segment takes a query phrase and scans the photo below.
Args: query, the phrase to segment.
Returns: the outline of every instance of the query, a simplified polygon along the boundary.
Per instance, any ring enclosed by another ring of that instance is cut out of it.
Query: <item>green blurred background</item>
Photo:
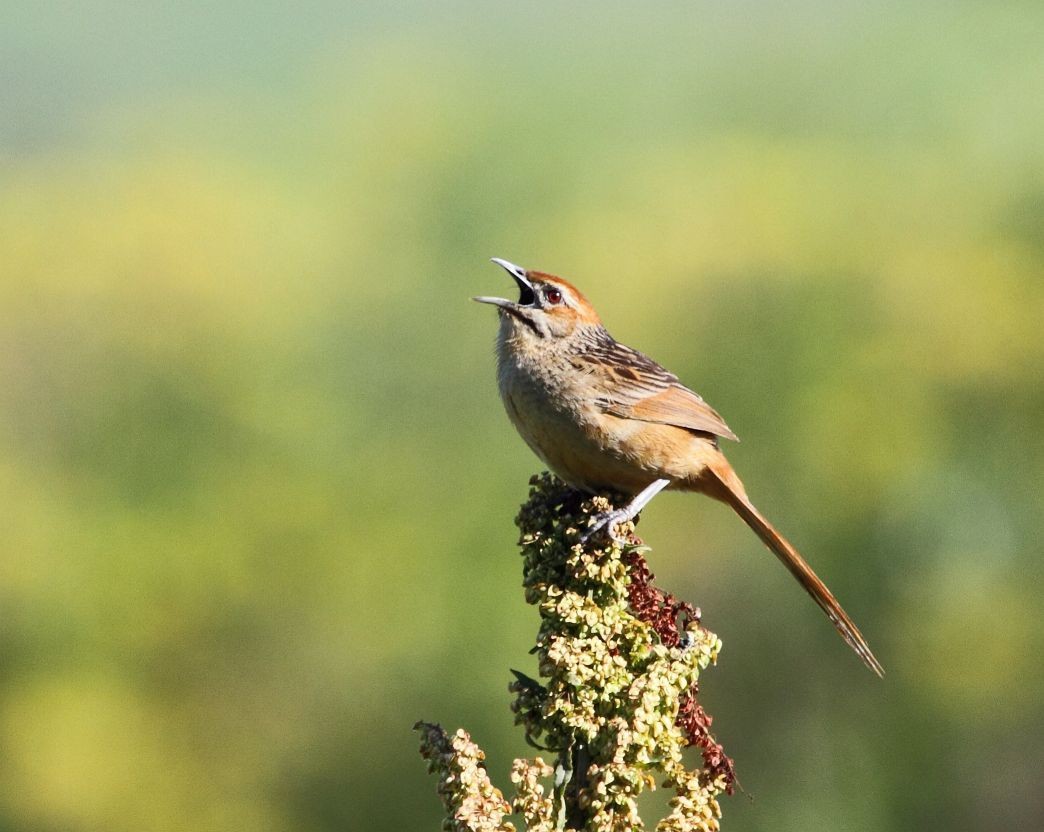
[[[0,830],[436,830],[439,808],[409,727],[419,717],[470,728],[503,786],[512,756],[528,752],[508,713],[508,667],[531,670],[536,614],[522,602],[512,519],[538,464],[509,426],[494,389],[494,313],[467,298],[511,290],[490,255],[567,275],[587,291],[615,335],[660,359],[716,406],[744,441],[727,449],[757,503],[807,554],[862,627],[889,672],[883,682],[869,675],[756,538],[724,508],[687,494],[660,497],[641,524],[661,584],[698,603],[726,647],[701,694],[748,793],[725,801],[726,830],[1026,830],[1044,827],[1041,512],[1044,459],[1044,7],[1039,3],[296,3],[0,3]]]

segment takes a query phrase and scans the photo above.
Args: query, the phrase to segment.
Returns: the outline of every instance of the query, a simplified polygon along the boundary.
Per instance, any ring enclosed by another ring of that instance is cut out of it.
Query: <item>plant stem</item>
[[[589,813],[586,807],[581,805],[581,798],[588,786],[588,771],[591,761],[590,755],[587,747],[584,743],[577,742],[572,749],[572,776],[566,788],[566,828],[572,830],[584,830],[589,820]]]

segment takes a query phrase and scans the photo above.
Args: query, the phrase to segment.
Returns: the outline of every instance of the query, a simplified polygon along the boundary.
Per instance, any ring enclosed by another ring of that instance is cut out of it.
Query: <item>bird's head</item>
[[[528,270],[500,258],[491,258],[493,262],[504,268],[515,281],[520,292],[518,301],[495,297],[474,297],[475,301],[498,306],[503,325],[509,327],[519,336],[544,339],[568,337],[580,326],[600,326],[600,319],[588,300],[569,282],[559,277],[538,271]]]

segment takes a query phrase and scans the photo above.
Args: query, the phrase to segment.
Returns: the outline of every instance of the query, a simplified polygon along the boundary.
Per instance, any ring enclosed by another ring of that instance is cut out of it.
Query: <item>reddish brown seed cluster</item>
[[[654,576],[639,551],[631,550],[624,555],[630,571],[629,604],[635,616],[650,625],[656,632],[665,646],[673,648],[679,646],[683,634],[690,623],[700,621],[701,613],[699,609],[652,584]],[[689,747],[699,747],[710,779],[724,778],[726,794],[733,794],[736,780],[733,760],[725,754],[723,747],[711,736],[710,729],[713,720],[697,701],[698,686],[694,684],[688,695],[681,700],[676,723],[685,734]]]
[[[659,636],[661,641],[666,647],[673,648],[680,645],[682,636],[690,622],[700,622],[701,614],[699,609],[654,586],[652,582],[654,577],[642,555],[637,550],[630,550],[623,556],[630,570],[629,604],[635,616],[651,626]]]
[[[734,761],[725,754],[723,746],[713,738],[709,730],[713,720],[697,701],[698,686],[694,685],[689,694],[681,700],[676,723],[686,735],[689,746],[700,747],[705,767],[711,780],[722,777],[726,785],[725,790],[728,795],[733,794],[736,780]]]

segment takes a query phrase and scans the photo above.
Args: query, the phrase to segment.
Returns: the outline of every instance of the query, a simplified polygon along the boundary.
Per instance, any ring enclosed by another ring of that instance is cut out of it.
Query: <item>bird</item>
[[[779,559],[824,612],[842,638],[870,670],[882,677],[885,671],[854,622],[800,554],[750,501],[742,482],[720,448],[720,440],[739,440],[719,414],[675,375],[640,352],[617,341],[604,326],[594,307],[573,284],[553,274],[526,269],[501,258],[490,258],[513,278],[519,291],[518,301],[481,295],[472,300],[498,307],[499,329],[496,343],[498,388],[508,417],[531,450],[563,481],[584,493],[614,492],[630,499],[625,506],[598,515],[584,537],[604,532],[614,537],[614,526],[632,519],[661,491],[667,489],[701,493],[729,505]]]

